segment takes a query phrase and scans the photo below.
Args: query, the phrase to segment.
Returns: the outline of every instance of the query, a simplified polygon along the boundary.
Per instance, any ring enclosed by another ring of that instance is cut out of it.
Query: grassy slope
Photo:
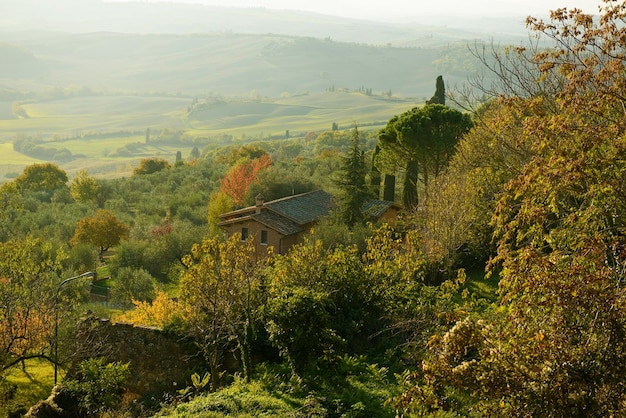
[[[191,151],[192,145],[174,144],[145,144],[145,131],[149,126],[153,139],[164,128],[186,130],[188,137],[213,137],[224,133],[237,137],[262,138],[283,134],[289,129],[293,137],[311,131],[328,130],[335,121],[343,128],[350,128],[355,122],[363,129],[376,129],[384,125],[389,118],[410,108],[415,104],[412,100],[386,100],[379,97],[369,97],[359,93],[337,93],[303,94],[264,102],[239,100],[217,105],[211,105],[187,118],[185,112],[190,99],[159,97],[118,96],[90,96],[38,102],[23,105],[30,118],[0,121],[0,147],[0,174],[20,172],[26,165],[41,161],[14,152],[11,143],[16,134],[45,139],[45,145],[59,149],[67,148],[75,155],[85,156],[73,162],[58,164],[70,173],[86,168],[93,173],[127,173],[130,168],[118,166],[128,163],[135,165],[139,159],[157,156],[172,161],[179,150],[186,156]],[[115,152],[135,142],[144,145],[131,155],[120,155]]]
[[[253,91],[263,96],[276,97],[285,92],[293,94],[309,91],[323,91],[331,86],[354,89],[365,86],[379,92],[391,90],[409,96],[430,97],[434,88],[434,79],[443,70],[432,63],[444,54],[444,48],[423,48],[417,47],[397,48],[335,42],[328,40],[271,35],[220,34],[172,35],[138,35],[103,33],[77,35],[49,34],[14,41],[22,48],[32,53],[41,69],[41,75],[30,78],[30,87],[22,77],[0,78],[0,86],[13,87],[19,78],[21,88],[44,90],[52,87],[85,86],[96,90],[146,92],[165,92],[169,94],[198,95],[208,92],[227,95],[246,95]],[[443,74],[450,84],[465,80],[455,75]]]
[[[374,364],[368,364],[363,357],[345,357],[340,360],[332,372],[322,372],[307,384],[303,379],[292,377],[280,371],[281,367],[269,366],[265,364],[259,366],[260,372],[249,384],[237,377],[231,385],[210,393],[201,393],[190,400],[173,407],[164,407],[157,416],[168,417],[198,417],[217,418],[236,417],[240,418],[265,417],[300,417],[335,416],[352,417],[366,417],[390,418],[395,415],[393,408],[385,404],[387,400],[396,394],[398,389],[396,379],[388,369]]]
[[[116,96],[85,96],[28,103],[22,105],[29,117],[18,119],[0,120],[0,134],[5,141],[18,134],[23,134],[29,136],[49,137],[58,136],[62,137],[77,136],[81,133],[128,131],[144,131],[146,127],[167,127],[175,129],[182,127],[181,119],[190,99],[160,97]]]
[[[7,416],[8,412],[20,405],[27,408],[35,404],[40,400],[45,399],[49,396],[53,385],[53,368],[50,363],[37,360],[30,360],[26,362],[26,370],[24,371],[19,367],[12,370],[7,379],[8,385],[17,385],[17,390],[13,399],[4,402],[0,402],[0,416]]]
[[[389,118],[405,111],[416,104],[410,100],[384,100],[379,97],[369,97],[359,93],[320,93],[293,96],[269,102],[249,102],[215,103],[193,113],[186,123],[191,132],[199,134],[203,131],[226,132],[233,134],[245,133],[255,135],[260,133],[273,134],[284,134],[286,129],[297,132],[328,130],[334,121],[344,128],[356,123],[360,125],[375,123],[383,126]]]

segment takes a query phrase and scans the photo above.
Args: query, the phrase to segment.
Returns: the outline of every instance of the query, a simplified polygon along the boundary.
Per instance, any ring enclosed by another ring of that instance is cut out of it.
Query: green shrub
[[[103,359],[89,359],[84,361],[79,364],[78,371],[74,377],[63,382],[63,391],[68,396],[75,400],[82,414],[89,416],[97,415],[114,408],[120,403],[125,387],[125,382],[129,375],[129,363],[123,364],[119,362],[105,364]]]
[[[152,302],[156,295],[155,290],[156,280],[146,271],[142,269],[136,269],[128,267],[123,267],[117,271],[116,276],[112,282],[111,287],[111,299],[112,303],[124,309],[130,309],[133,305],[132,300],[147,302]]]
[[[332,352],[334,347],[340,340],[331,327],[331,318],[329,311],[331,301],[327,293],[301,287],[295,287],[284,291],[266,304],[265,314],[270,339],[286,358],[290,365],[294,374],[301,375],[306,369],[314,364],[319,358]]]

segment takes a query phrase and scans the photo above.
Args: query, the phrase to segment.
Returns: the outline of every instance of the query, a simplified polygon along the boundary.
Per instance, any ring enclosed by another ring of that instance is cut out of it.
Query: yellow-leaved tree
[[[78,221],[75,232],[71,240],[71,244],[86,243],[91,244],[97,247],[100,253],[100,258],[111,247],[119,244],[121,240],[127,236],[129,228],[118,219],[112,211],[99,209],[93,217],[85,217]]]
[[[431,355],[418,374],[422,379],[402,397],[400,404],[409,408],[425,400],[426,395],[438,397],[435,408],[455,409],[446,394],[451,386],[475,402],[474,409],[491,416],[626,416],[626,200],[626,120],[623,115],[626,85],[626,2],[604,0],[601,17],[595,18],[576,9],[553,11],[549,22],[528,18],[528,24],[533,31],[551,39],[553,47],[535,51],[530,60],[525,49],[517,49],[518,62],[535,67],[513,66],[501,68],[500,77],[511,84],[497,103],[505,109],[515,109],[521,115],[522,137],[530,152],[530,158],[502,190],[492,218],[498,254],[492,260],[492,269],[500,272],[499,306],[480,317],[472,316],[460,320],[444,334],[430,340]],[[529,86],[537,87],[519,90],[520,83]]]
[[[135,308],[125,312],[115,319],[130,322],[136,324],[165,328],[179,321],[181,313],[179,302],[175,299],[169,297],[167,293],[163,291],[156,291],[156,296],[152,302],[131,300]]]
[[[241,357],[245,379],[249,379],[252,370],[251,347],[253,336],[253,328],[260,304],[260,295],[263,260],[257,259],[256,249],[251,239],[242,242],[240,235],[235,234],[225,241],[215,237],[206,239],[192,247],[191,254],[184,257],[183,264],[188,268],[182,275],[180,283],[180,301],[185,329],[195,340],[202,350],[209,364],[213,387],[219,387],[223,354],[233,350],[229,346],[234,340]]]
[[[59,275],[62,270],[62,263],[67,256],[61,251],[55,251],[51,243],[32,238],[26,238],[22,240],[11,240],[0,244],[0,379],[7,370],[28,359],[37,358],[54,360],[50,354],[51,342],[53,341],[55,310],[65,312],[71,305],[67,299],[61,299],[62,303],[58,303],[56,286],[60,283]]]

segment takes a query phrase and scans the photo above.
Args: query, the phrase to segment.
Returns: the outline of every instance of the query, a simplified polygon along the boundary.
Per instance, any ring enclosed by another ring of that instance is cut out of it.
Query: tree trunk
[[[384,178],[384,183],[383,200],[390,201],[395,201],[395,176],[386,174]]]
[[[211,375],[211,390],[213,391],[217,390],[220,386],[220,360],[219,350],[218,346],[214,344],[210,344],[208,347],[204,347],[204,351],[209,367]]]
[[[418,194],[417,190],[418,174],[418,164],[416,160],[411,160],[407,162],[407,164],[403,187],[403,204],[408,208],[416,207],[418,204]]]
[[[252,363],[251,348],[253,336],[253,331],[251,326],[249,323],[244,325],[244,329],[240,331],[238,338],[238,342],[242,365],[244,378],[246,382],[249,382],[251,377],[252,371]]]
[[[381,174],[377,167],[376,168],[375,161],[380,149],[377,145],[372,159],[370,174],[370,181],[371,191],[375,197],[375,199],[380,199]]]

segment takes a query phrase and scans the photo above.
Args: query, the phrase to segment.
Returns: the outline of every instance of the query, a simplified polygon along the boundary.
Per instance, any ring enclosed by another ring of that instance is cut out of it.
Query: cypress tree
[[[432,98],[425,103],[427,104],[440,104],[445,105],[445,87],[443,78],[440,74],[436,80],[436,89],[435,93]]]
[[[367,171],[365,159],[365,153],[361,147],[359,134],[356,124],[352,136],[352,146],[346,155],[342,156],[342,163],[339,176],[334,181],[342,191],[339,201],[339,206],[343,219],[349,227],[363,221],[363,217],[361,208],[366,201],[372,197],[369,191],[366,182],[366,177]]]
[[[392,175],[386,174],[384,178],[383,200],[390,201],[395,201],[395,187],[396,179],[394,175]]]

